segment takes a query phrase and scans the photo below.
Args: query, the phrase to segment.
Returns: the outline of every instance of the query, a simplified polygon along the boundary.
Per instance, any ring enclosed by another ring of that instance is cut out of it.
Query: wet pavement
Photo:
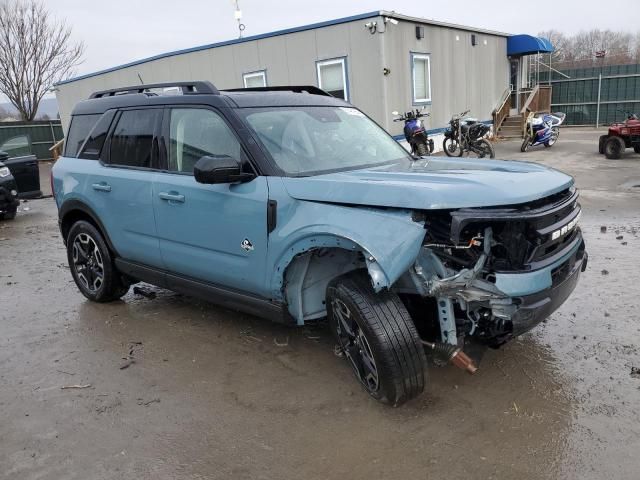
[[[324,327],[287,328],[149,286],[143,289],[157,293],[155,299],[129,292],[122,302],[91,304],[77,291],[67,267],[65,251],[57,229],[55,207],[51,198],[23,203],[16,221],[0,223],[0,479],[204,478],[221,479],[429,478],[512,479],[636,479],[640,470],[640,374],[632,375],[632,367],[640,367],[638,306],[640,302],[640,156],[629,153],[620,161],[608,161],[596,154],[597,131],[564,129],[559,142],[551,149],[538,148],[521,155],[517,141],[496,144],[497,157],[536,161],[570,172],[582,189],[583,216],[581,222],[590,255],[589,265],[571,299],[544,324],[497,351],[488,351],[475,377],[450,367],[430,369],[429,391],[397,410],[378,404],[357,387],[347,363],[333,354],[333,341]]]

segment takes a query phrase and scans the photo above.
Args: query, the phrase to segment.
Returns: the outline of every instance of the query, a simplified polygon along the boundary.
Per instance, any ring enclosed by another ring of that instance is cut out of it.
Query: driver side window
[[[168,170],[183,173],[193,173],[193,168],[196,162],[203,156],[209,156],[213,157],[228,156],[240,161],[241,147],[239,142],[231,130],[220,116],[211,110],[198,108],[177,108],[170,111],[170,130],[168,150]]]

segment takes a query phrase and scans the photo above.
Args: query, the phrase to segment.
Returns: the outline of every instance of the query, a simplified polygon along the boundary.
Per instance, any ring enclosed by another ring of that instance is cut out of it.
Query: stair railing
[[[510,85],[503,93],[498,103],[496,108],[492,111],[493,123],[493,138],[497,138],[497,133],[499,129],[504,121],[509,115],[511,108],[511,103],[512,89]]]

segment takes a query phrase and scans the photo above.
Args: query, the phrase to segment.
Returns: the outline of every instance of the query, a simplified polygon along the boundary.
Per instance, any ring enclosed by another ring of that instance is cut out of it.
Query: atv
[[[600,136],[599,141],[599,153],[605,155],[607,159],[620,159],[623,153],[626,148],[633,148],[635,152],[640,154],[640,120],[636,114],[629,112],[624,112],[628,115],[626,121],[621,123],[615,123],[609,126],[608,134]]]

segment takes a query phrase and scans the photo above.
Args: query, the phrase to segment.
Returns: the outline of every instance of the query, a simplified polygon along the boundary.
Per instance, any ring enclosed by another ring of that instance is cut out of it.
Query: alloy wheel
[[[376,363],[370,346],[362,330],[353,317],[352,313],[347,305],[339,299],[335,298],[332,301],[332,312],[336,319],[336,331],[339,345],[343,352],[350,362],[357,377],[362,384],[366,387],[369,392],[376,392],[379,388],[379,378]]]
[[[102,255],[94,239],[86,233],[80,233],[75,238],[72,245],[72,251],[73,267],[78,278],[85,288],[92,293],[96,293],[102,286],[104,282],[104,267]]]

